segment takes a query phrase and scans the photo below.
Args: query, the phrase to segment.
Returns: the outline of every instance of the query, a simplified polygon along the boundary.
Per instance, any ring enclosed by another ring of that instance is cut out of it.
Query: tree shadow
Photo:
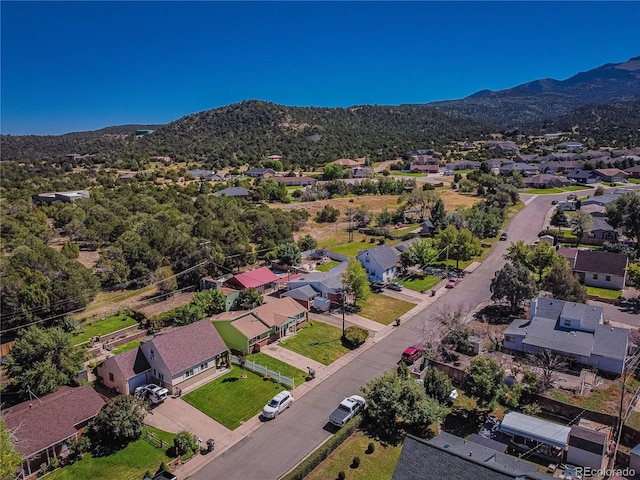
[[[488,415],[487,411],[475,409],[471,410],[460,407],[455,407],[445,419],[442,426],[445,431],[462,438],[465,438],[473,433],[477,433],[481,429],[485,422]]]
[[[226,383],[235,382],[241,379],[239,378],[241,377],[228,377],[224,379],[223,379],[221,383]]]
[[[512,312],[510,307],[507,305],[493,304],[486,306],[474,314],[474,318],[479,321],[481,321],[491,325],[503,325],[512,323],[515,319],[523,318],[525,311],[520,307],[517,312]]]

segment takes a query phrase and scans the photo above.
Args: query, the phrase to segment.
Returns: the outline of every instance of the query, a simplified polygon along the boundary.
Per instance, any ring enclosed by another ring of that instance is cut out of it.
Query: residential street
[[[440,309],[454,306],[462,302],[470,309],[490,299],[489,285],[495,271],[501,268],[505,261],[503,257],[510,243],[520,240],[530,243],[537,239],[538,232],[542,230],[546,214],[551,206],[551,200],[561,198],[561,194],[534,196],[524,194],[520,196],[527,206],[508,225],[509,242],[498,242],[492,252],[473,273],[469,275],[457,287],[437,296],[434,301],[411,316],[406,314],[400,327],[393,327],[375,343],[369,344],[363,352],[333,372],[324,379],[318,378],[317,383],[308,385],[309,389],[302,397],[297,399],[294,407],[273,421],[266,422],[235,445],[215,458],[198,472],[189,477],[194,480],[208,480],[214,478],[237,479],[276,479],[286,473],[336,430],[328,423],[328,415],[344,397],[358,392],[368,381],[395,367],[401,353],[407,345],[423,340],[424,336],[439,326],[429,324]]]

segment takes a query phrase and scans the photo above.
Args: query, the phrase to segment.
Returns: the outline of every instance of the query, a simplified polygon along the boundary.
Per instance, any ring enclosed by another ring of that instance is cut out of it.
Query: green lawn
[[[104,457],[96,457],[86,454],[83,459],[73,464],[57,470],[46,476],[47,480],[84,480],[88,479],[97,480],[110,480],[114,479],[125,480],[140,480],[148,469],[153,474],[159,467],[161,462],[168,462],[172,459],[167,456],[165,452],[153,446],[144,439],[140,439],[130,444],[122,450],[114,454]],[[153,434],[172,446],[175,434],[150,427],[145,427]]]
[[[576,191],[588,189],[594,188],[592,187],[580,185],[570,185],[572,186],[567,186],[562,188],[563,191]]]
[[[188,403],[231,430],[236,428],[260,412],[266,403],[277,393],[284,390],[283,386],[237,366],[233,366],[230,372],[199,388],[181,397]],[[246,378],[241,377],[246,374]]]
[[[442,279],[436,276],[427,275],[423,277],[413,277],[405,279],[396,280],[406,288],[419,292],[427,292],[434,288]]]
[[[321,265],[316,265],[316,270],[323,272],[327,272],[332,268],[340,264],[341,262],[333,260],[329,262]]]
[[[538,188],[534,189],[526,189],[522,190],[523,193],[532,194],[556,194],[561,193],[565,190],[563,190],[559,188]]]
[[[636,184],[640,184],[640,178],[628,178],[628,182],[631,183]]]
[[[401,316],[413,308],[415,304],[402,300],[379,294],[372,293],[363,304],[361,310],[358,315],[385,325],[388,325]]]
[[[590,295],[597,296],[602,298],[611,299],[616,299],[620,298],[622,294],[622,290],[615,290],[600,288],[596,287],[586,286],[587,294]]]
[[[427,173],[413,173],[407,172],[395,171],[391,170],[390,173],[391,175],[395,176],[416,177],[424,177],[428,176]]]
[[[292,337],[280,343],[280,345],[302,355],[315,360],[325,365],[329,365],[346,353],[350,351],[342,342],[342,329],[317,321],[311,321],[305,325]]]
[[[82,324],[74,335],[73,341],[76,345],[87,341],[93,337],[108,334],[136,324],[138,322],[133,318],[123,313],[103,320],[94,322],[90,324]]]
[[[344,243],[339,243],[339,240],[329,238],[320,242],[317,247],[329,250],[335,253],[342,254],[354,258],[362,250],[373,248],[379,245],[377,242],[361,241],[356,241]],[[389,240],[387,239],[385,243],[390,246],[396,245],[401,240]],[[358,234],[359,237],[362,234]]]
[[[347,480],[391,480],[402,449],[402,444],[391,446],[382,444],[376,440],[368,437],[364,432],[358,431],[348,438],[315,469],[305,479],[310,480],[336,479],[340,471],[345,472]],[[360,457],[360,464],[358,468],[351,468],[351,464],[355,456]],[[367,453],[369,443],[373,443],[376,447],[372,453]]]
[[[116,355],[132,349],[136,348],[141,344],[141,340],[134,340],[112,350],[111,353],[114,355]]]
[[[417,232],[420,228],[420,224],[415,224],[402,228],[396,229],[391,232],[392,235],[396,237],[401,237],[404,235],[411,233],[417,233]]]
[[[273,371],[279,372],[280,374],[294,379],[296,386],[304,382],[307,376],[307,372],[299,369],[263,353],[252,354],[247,355],[246,359],[265,367]]]

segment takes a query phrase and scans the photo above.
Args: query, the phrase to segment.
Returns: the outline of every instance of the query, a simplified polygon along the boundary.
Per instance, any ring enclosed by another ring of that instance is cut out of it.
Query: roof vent
[[[614,331],[614,327],[611,327],[610,330],[613,331]]]
[[[473,454],[473,452],[471,451],[469,451],[469,456],[470,458]]]
[[[571,334],[569,335],[576,336],[576,332],[574,331],[572,331],[568,333]]]
[[[449,448],[449,444],[445,444],[444,443],[443,448],[448,449]]]

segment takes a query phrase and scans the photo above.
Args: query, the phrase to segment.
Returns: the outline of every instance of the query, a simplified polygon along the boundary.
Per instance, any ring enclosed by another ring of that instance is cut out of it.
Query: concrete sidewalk
[[[316,376],[314,380],[306,382],[295,388],[292,393],[296,399],[303,396],[326,379],[388,335],[396,328],[393,324],[385,326],[360,317],[362,319],[380,326],[371,340],[367,341],[362,346],[347,353],[329,365],[325,366],[308,358],[290,351],[276,344],[272,344],[261,348],[262,352],[272,356],[304,370],[309,366],[316,369]],[[249,435],[262,425],[261,415],[258,414],[234,430],[224,434],[219,438],[215,438],[216,442],[214,451],[206,454],[196,455],[184,464],[177,467],[175,474],[181,480],[189,477]],[[402,316],[402,321],[406,321],[413,317],[426,306],[432,303],[440,297],[448,292],[441,283],[437,289],[435,295],[420,295],[421,301],[413,308]]]

